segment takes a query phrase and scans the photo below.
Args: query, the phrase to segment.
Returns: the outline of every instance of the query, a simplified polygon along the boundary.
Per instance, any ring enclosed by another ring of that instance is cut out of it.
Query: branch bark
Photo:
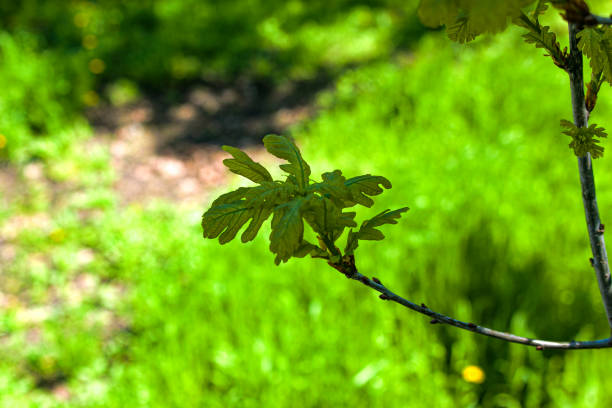
[[[424,304],[418,305],[396,294],[383,285],[377,278],[370,279],[357,271],[354,265],[354,261],[347,263],[330,265],[341,272],[348,278],[358,281],[367,286],[381,293],[380,298],[384,300],[390,300],[412,310],[432,318],[431,323],[447,324],[451,326],[486,336],[495,338],[509,342],[535,347],[539,350],[548,349],[563,349],[568,350],[589,349],[612,348],[612,338],[590,341],[578,341],[560,342],[528,338],[509,333],[499,331],[468,322],[464,322],[434,311]]]
[[[590,17],[598,24],[608,25],[612,25],[612,18],[605,17],[591,14]]]
[[[609,326],[612,330],[612,283],[603,233],[604,227],[600,220],[596,197],[596,192],[591,157],[588,153],[583,157],[579,157],[578,162],[584,209],[593,258],[591,258],[591,263],[595,271]],[[583,56],[578,47],[578,40],[576,36],[580,29],[575,23],[569,23],[570,55],[567,70],[569,74],[574,124],[578,127],[588,127],[588,114],[585,102],[583,71]]]

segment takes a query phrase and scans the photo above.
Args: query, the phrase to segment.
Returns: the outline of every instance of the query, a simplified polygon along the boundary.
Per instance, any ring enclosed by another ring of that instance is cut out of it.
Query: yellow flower
[[[474,365],[469,365],[462,370],[462,376],[465,381],[477,384],[483,383],[485,379],[485,374],[483,370],[479,367]]]

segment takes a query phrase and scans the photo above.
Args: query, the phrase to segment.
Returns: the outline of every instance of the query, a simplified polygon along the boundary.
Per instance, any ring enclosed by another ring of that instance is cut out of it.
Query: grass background
[[[81,154],[91,131],[78,113],[80,96],[73,97],[49,76],[48,66],[61,77],[88,50],[78,50],[69,64],[56,66],[53,59],[66,54],[64,39],[50,53],[24,43],[27,35],[14,32],[0,35],[1,60],[0,79],[11,90],[0,98],[7,159],[19,170],[32,161],[42,161],[48,177],[71,181],[88,192],[57,207],[43,188],[32,182],[23,196],[0,201],[0,227],[19,216],[48,213],[48,222],[24,227],[5,241],[16,247],[15,261],[0,265],[4,303],[0,316],[0,407],[242,407],[385,406],[586,407],[610,405],[607,350],[574,352],[538,351],[427,323],[428,319],[379,300],[371,290],[347,280],[318,260],[295,260],[276,268],[263,232],[253,243],[221,245],[201,239],[200,217],[208,202],[196,207],[161,202],[121,207],[112,189],[114,177],[104,146]],[[316,69],[331,69],[325,61],[337,61],[328,33],[336,33],[340,44],[348,43],[361,52],[372,41],[375,56],[348,58],[337,71],[334,88],[318,95],[319,115],[291,130],[316,175],[339,167],[347,176],[369,173],[387,176],[395,187],[378,199],[376,207],[361,214],[362,219],[386,208],[412,207],[399,225],[385,228],[386,241],[361,244],[356,255],[360,272],[378,277],[397,293],[463,320],[531,336],[562,340],[604,338],[608,331],[589,257],[575,157],[567,146],[569,138],[560,134],[559,119],[572,117],[567,76],[521,40],[517,29],[464,46],[452,44],[438,31],[402,41],[392,40],[402,25],[391,3],[348,3],[334,15],[300,2],[289,2],[299,9],[327,17],[293,24],[284,48],[273,47],[281,56],[300,55],[294,64],[282,63],[282,70],[261,71],[275,79],[304,74],[307,60]],[[612,210],[611,170],[607,155],[594,163],[603,222]],[[147,90],[149,74],[112,73],[114,66],[101,78],[83,74],[83,91],[104,95],[105,84],[122,75]],[[246,27],[279,42],[284,38],[274,31],[286,18],[268,13]],[[216,70],[228,76],[239,75],[235,63],[245,52],[215,51]],[[609,128],[610,92],[604,86],[591,121]],[[67,289],[82,271],[94,276],[90,291],[78,299]],[[475,364],[486,374],[481,385],[464,381],[461,370]],[[151,10],[176,8],[175,22],[190,6],[189,2],[172,1]],[[70,388],[71,398],[62,402],[48,387],[59,382]],[[85,266],[77,261],[84,248],[94,256]],[[164,59],[178,45],[157,44]],[[250,31],[230,43],[259,38]],[[174,81],[166,71],[152,74]],[[227,14],[238,22],[247,16]],[[209,53],[192,58],[205,62]],[[362,39],[352,34],[371,31]],[[96,217],[79,216],[93,210]],[[267,49],[258,42],[252,50]]]

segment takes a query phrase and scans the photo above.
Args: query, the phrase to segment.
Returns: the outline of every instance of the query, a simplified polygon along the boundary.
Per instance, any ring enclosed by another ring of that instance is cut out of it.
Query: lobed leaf
[[[333,201],[325,197],[312,196],[309,205],[303,214],[308,223],[317,234],[330,236],[333,241],[337,240],[346,227],[356,227],[357,225],[354,220],[356,212],[342,212],[342,208],[335,205]]]
[[[522,36],[525,42],[530,44],[534,44],[536,48],[546,49],[556,65],[563,68],[566,66],[566,54],[562,52],[555,33],[550,31],[550,26],[541,26],[536,16],[534,22],[522,13],[518,17],[513,20],[515,24],[528,30],[528,32]]]
[[[534,0],[497,0],[493,1],[473,0],[421,0],[418,10],[418,14],[423,23],[429,26],[436,27],[442,25],[447,26],[447,33],[450,39],[461,43],[471,41],[479,35],[485,33],[496,33],[502,31],[507,27],[508,19],[518,16],[522,8],[534,2]]]
[[[219,236],[219,243],[224,244],[234,239],[238,231],[250,220],[251,221],[241,236],[241,242],[247,242],[253,240],[256,236],[262,225],[269,217],[276,206],[291,199],[293,194],[296,190],[294,186],[271,182],[263,182],[257,187],[241,187],[236,190],[222,195],[213,202],[210,209],[204,213],[202,220],[203,237],[213,239]]]
[[[585,28],[576,35],[579,40],[578,46],[589,59],[592,71],[596,73],[602,73],[605,80],[612,85],[612,28],[607,26],[601,29],[599,28]]]
[[[369,174],[351,178],[344,182],[345,187],[348,189],[350,196],[350,201],[370,208],[375,203],[369,196],[373,196],[381,194],[384,190],[380,186],[380,185],[389,190],[392,186],[389,180],[381,176],[373,176]]]
[[[464,43],[469,42],[475,39],[478,34],[470,25],[470,20],[466,17],[457,19],[453,24],[447,26],[447,33],[448,37],[452,40],[460,43]]]
[[[340,170],[335,170],[332,172],[327,172],[322,174],[322,182],[314,183],[309,186],[308,191],[318,193],[332,201],[337,207],[342,208],[353,206],[355,203],[351,201],[351,191],[345,186],[346,179]]]
[[[303,240],[300,245],[293,254],[293,257],[302,258],[308,255],[319,258],[327,258],[328,256],[327,252],[323,250],[317,246],[305,240]]]
[[[583,157],[590,153],[593,158],[598,158],[603,156],[604,148],[600,144],[600,140],[597,138],[604,138],[608,136],[604,128],[599,127],[595,124],[591,124],[590,126],[578,128],[572,122],[565,120],[561,120],[561,126],[567,129],[563,133],[573,138],[568,147],[574,150],[575,155],[579,157]]]
[[[540,15],[544,14],[548,8],[547,1],[548,0],[538,0],[532,14],[532,18],[536,21],[538,21]]]
[[[220,244],[224,244],[230,241],[235,237],[237,233],[249,220],[255,216],[253,209],[249,208],[244,205],[244,201],[237,201],[237,202],[222,204],[212,207],[203,215],[202,222],[203,234],[204,238],[214,238],[219,237]]]
[[[239,149],[229,146],[222,148],[233,156],[223,162],[230,170],[258,184],[251,187],[242,187],[219,196],[202,216],[203,237],[212,239],[218,238],[220,243],[224,244],[234,239],[242,228],[241,242],[253,241],[265,221],[272,216],[270,240],[270,250],[276,255],[274,263],[286,262],[289,258],[309,255],[339,263],[342,255],[334,244],[346,228],[356,228],[355,212],[344,212],[343,209],[358,204],[370,207],[373,203],[372,197],[392,187],[386,178],[369,174],[346,179],[340,170],[323,173],[321,182],[310,184],[310,168],[291,139],[283,136],[269,135],[264,138],[264,146],[272,154],[289,162],[279,167],[289,173],[284,181],[274,181],[268,171]],[[363,223],[358,232],[350,232],[347,247],[353,252],[359,239],[381,239],[385,236],[375,228],[381,225],[396,223],[393,218],[398,218],[405,208],[391,212],[386,211]],[[304,240],[304,220],[318,235],[320,246],[316,246]],[[323,240],[329,244],[334,248],[326,248]]]
[[[345,250],[345,254],[352,254],[358,246],[358,240],[381,240],[385,238],[384,234],[376,228],[386,224],[397,224],[396,218],[397,219],[401,218],[401,213],[408,211],[409,207],[405,207],[392,211],[388,209],[370,219],[363,222],[360,228],[357,232],[350,231],[348,236],[347,243]]]
[[[234,157],[231,159],[227,159],[223,160],[224,165],[229,168],[229,170],[236,174],[240,175],[254,182],[259,183],[266,181],[272,181],[272,177],[268,171],[260,164],[255,162],[245,153],[239,149],[234,147],[226,145],[222,147],[224,151],[229,153]]]
[[[272,219],[272,231],[270,235],[270,250],[277,255],[274,262],[278,265],[281,261],[285,262],[295,253],[302,243],[304,227],[301,212],[304,205],[308,202],[307,198],[301,197],[287,203],[277,206],[274,211],[274,215]]]
[[[274,135],[269,135],[264,137],[263,142],[268,152],[282,159],[287,160],[289,164],[280,165],[280,168],[295,178],[292,179],[301,191],[305,191],[305,190],[309,183],[309,177],[311,173],[309,165],[304,161],[298,148],[290,138],[284,136]]]
[[[282,203],[290,201],[299,193],[299,191],[296,185],[292,183],[274,182],[262,182],[260,186],[251,187],[248,193],[246,193],[246,197],[249,201],[249,205],[254,206],[264,206],[273,207]]]
[[[440,26],[449,24],[455,21],[459,12],[459,9],[457,3],[453,1],[443,0],[421,0],[418,9],[418,16],[425,25],[436,28]]]

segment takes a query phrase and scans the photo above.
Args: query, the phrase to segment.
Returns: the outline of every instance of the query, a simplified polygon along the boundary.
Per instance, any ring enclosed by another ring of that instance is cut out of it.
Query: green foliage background
[[[23,45],[23,38],[14,33],[0,36],[3,64],[0,68],[0,83],[12,83],[10,96],[0,95],[2,134],[8,134],[7,157],[18,163],[41,159],[49,176],[73,182],[87,191],[52,214],[52,227],[64,232],[61,240],[36,226],[22,230],[16,238],[16,262],[0,265],[4,290],[13,284],[34,303],[45,304],[49,287],[60,288],[80,271],[74,260],[80,248],[92,248],[96,256],[88,268],[103,282],[118,282],[128,290],[124,298],[101,293],[92,301],[64,307],[43,324],[40,344],[28,341],[29,326],[18,319],[18,309],[0,309],[0,407],[241,407],[384,406],[587,407],[611,405],[608,351],[542,352],[430,324],[427,319],[380,300],[369,289],[348,280],[315,260],[294,260],[275,268],[263,234],[247,246],[234,241],[226,246],[201,238],[200,217],[204,207],[186,208],[166,204],[120,207],[111,189],[113,178],[105,149],[94,150],[83,160],[78,143],[90,134],[69,102],[58,104],[60,94],[73,101],[59,82],[46,80],[54,55]],[[320,115],[291,131],[316,174],[335,167],[350,175],[368,173],[386,175],[395,186],[376,203],[383,208],[412,207],[398,225],[387,230],[384,243],[360,243],[358,265],[362,273],[375,276],[404,296],[462,319],[526,335],[555,339],[593,339],[609,335],[591,268],[575,159],[559,126],[559,118],[571,116],[567,76],[520,39],[520,30],[514,29],[498,37],[480,39],[466,47],[449,43],[443,33],[429,32],[414,47],[368,59],[339,74],[334,89],[319,95]],[[51,196],[32,184],[24,196],[12,201],[0,197],[0,225],[17,215],[51,210]],[[281,72],[301,72],[305,60],[318,69],[334,52],[305,33],[319,33],[319,22],[291,35],[291,41],[313,49]],[[594,163],[603,222],[612,211],[612,168],[606,156]],[[377,17],[379,3],[346,5],[334,19],[315,5],[301,9],[346,25],[355,12]],[[131,324],[109,340],[94,322],[99,311],[112,311]],[[59,402],[35,381],[63,377],[73,396],[68,403]],[[592,120],[609,129],[610,93],[604,86]],[[481,385],[465,382],[460,373],[468,365],[481,366],[487,378]],[[41,130],[24,114],[30,100],[43,110]],[[213,61],[231,61],[243,52],[230,47]],[[68,44],[59,23],[47,41]],[[401,28],[374,26],[371,41]],[[161,6],[186,11],[190,3],[175,0]],[[84,89],[103,90],[84,72]],[[83,221],[79,212],[96,210],[100,216]],[[140,72],[130,79],[146,84],[150,74]],[[214,69],[235,75],[234,65],[229,63]],[[45,254],[51,263],[32,263],[35,254]],[[231,39],[240,44],[253,40],[251,33]],[[348,29],[338,42],[357,41]]]

